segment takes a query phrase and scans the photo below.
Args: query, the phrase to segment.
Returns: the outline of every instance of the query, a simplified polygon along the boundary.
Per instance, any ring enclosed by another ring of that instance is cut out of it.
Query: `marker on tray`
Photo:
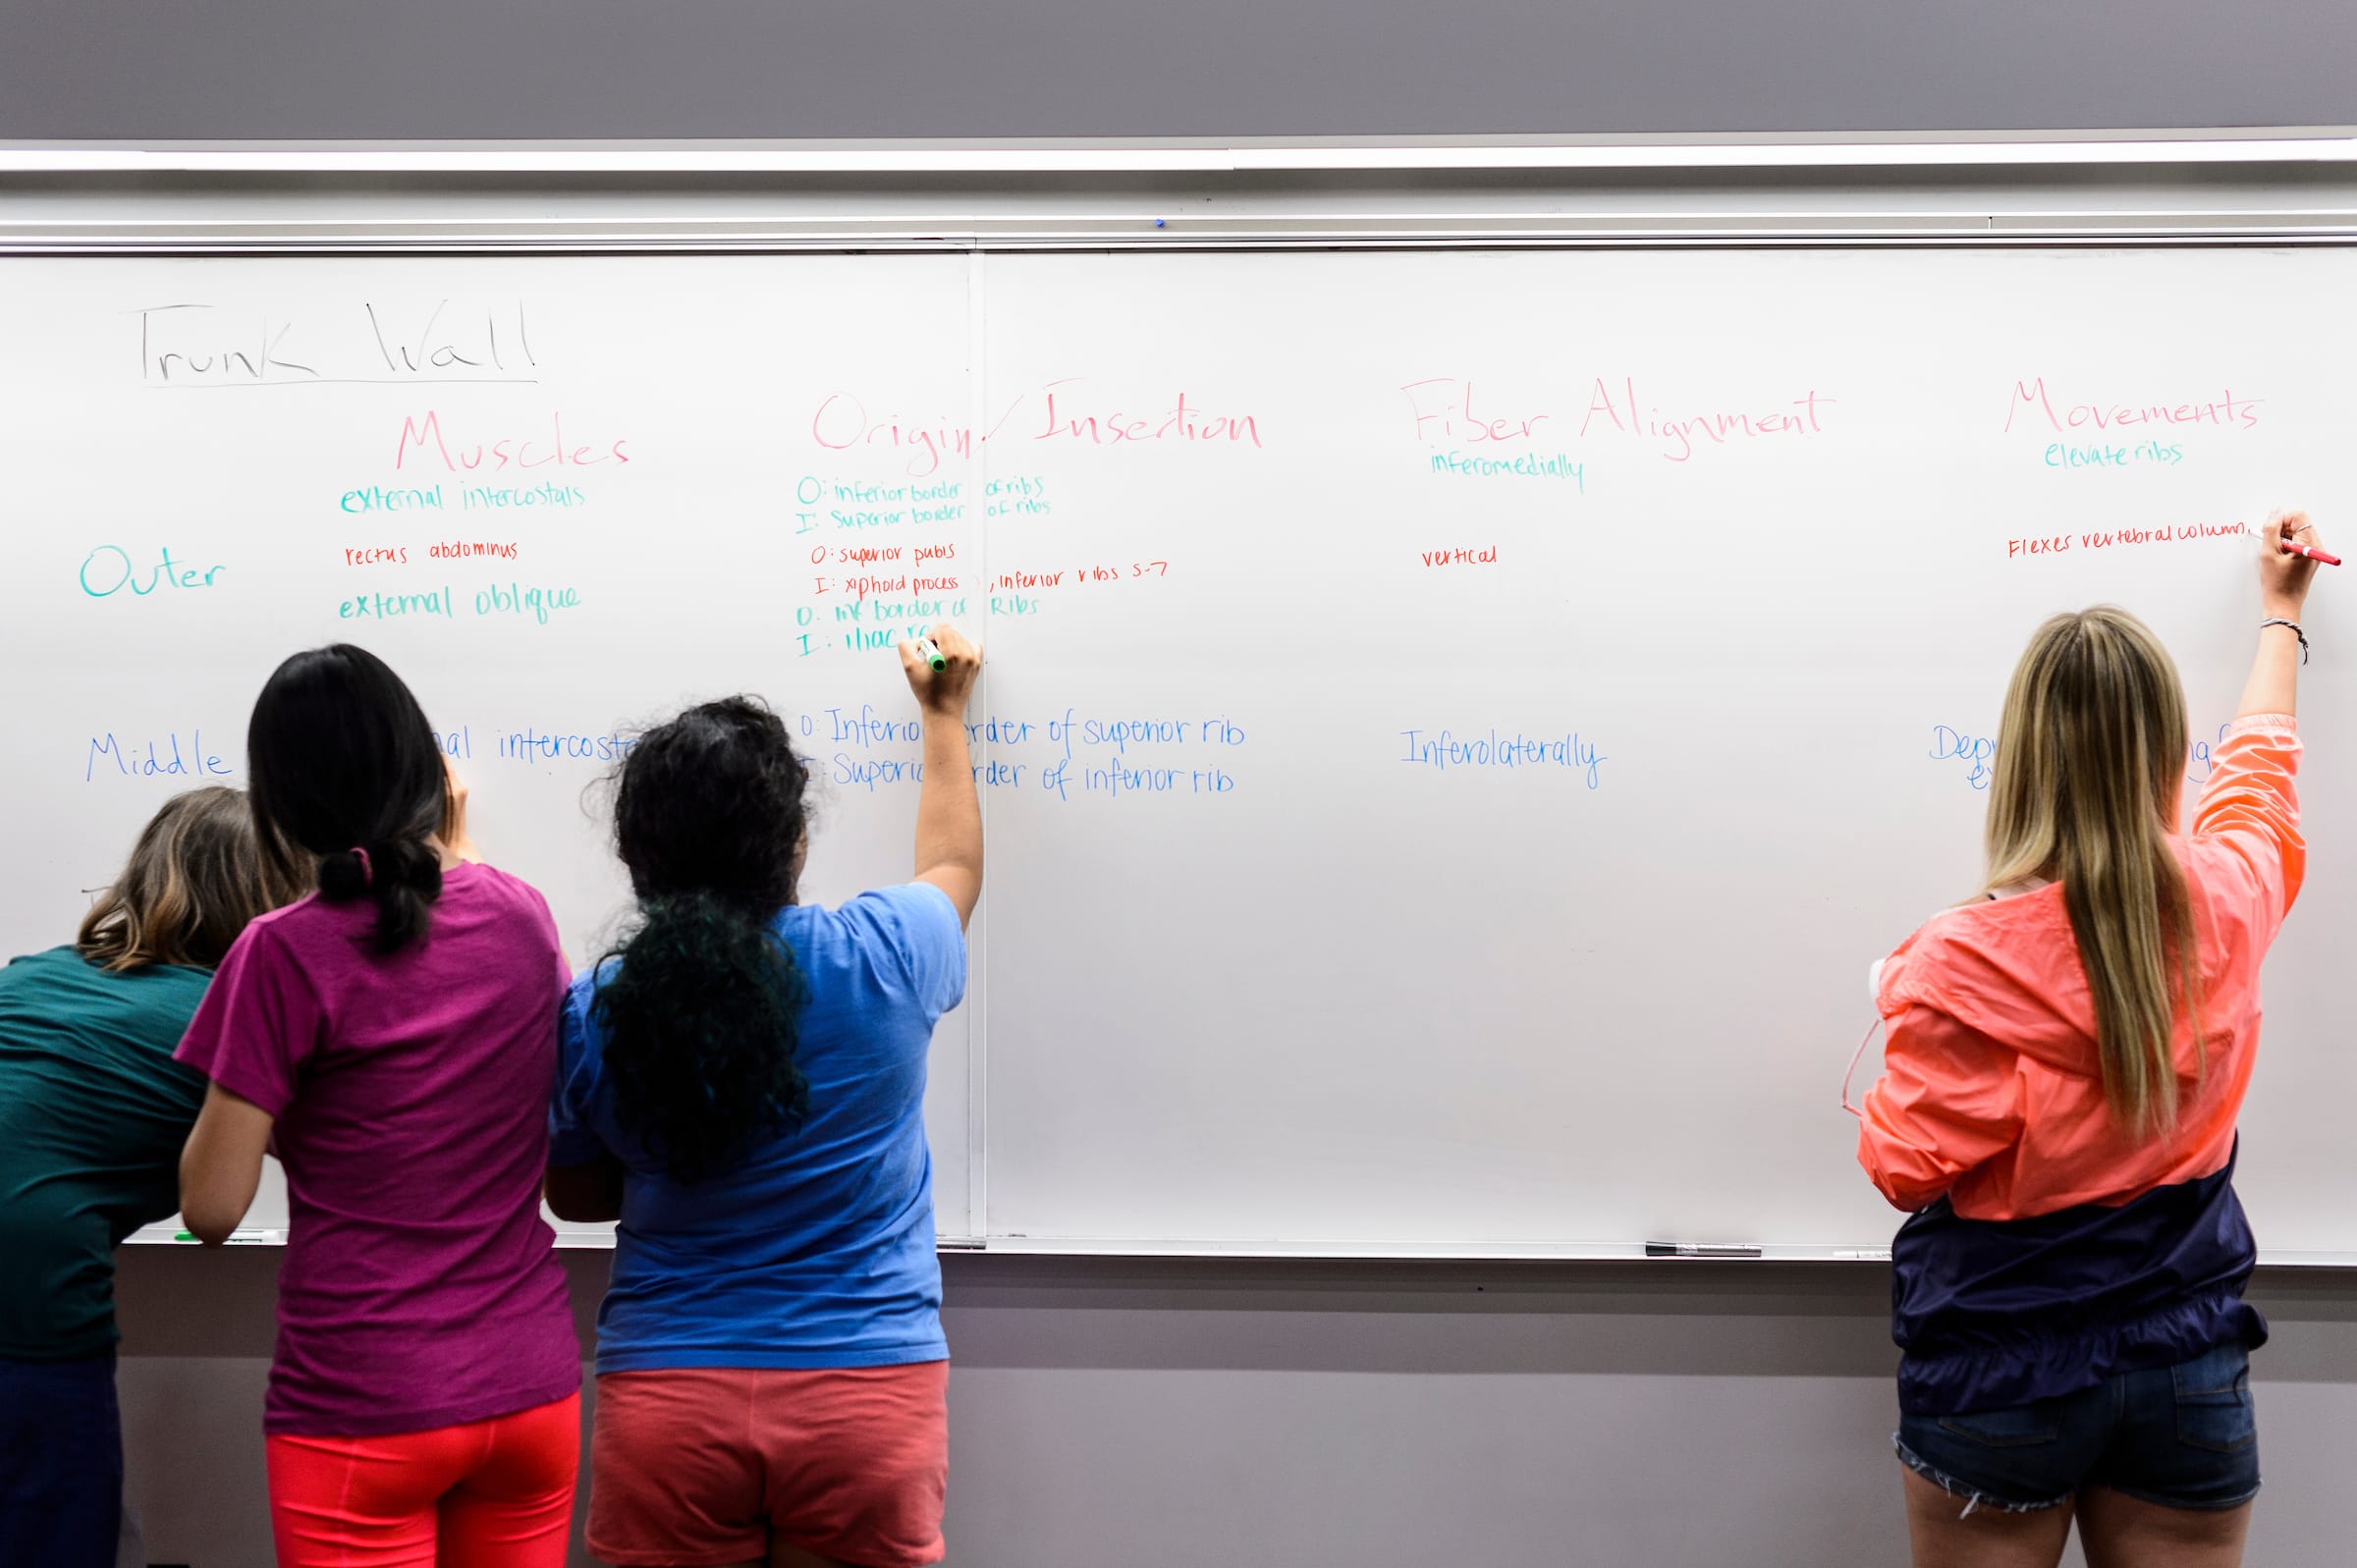
[[[1650,1242],[1644,1244],[1645,1256],[1649,1258],[1738,1259],[1760,1259],[1763,1255],[1763,1248],[1756,1244]]]
[[[938,673],[946,670],[948,661],[931,637],[920,637],[914,642],[918,653],[931,670]]]
[[[286,1234],[283,1229],[271,1227],[241,1227],[233,1230],[227,1239],[227,1244],[278,1244],[285,1242]],[[190,1231],[184,1229],[176,1232],[172,1240],[178,1243],[197,1243],[200,1239]]]

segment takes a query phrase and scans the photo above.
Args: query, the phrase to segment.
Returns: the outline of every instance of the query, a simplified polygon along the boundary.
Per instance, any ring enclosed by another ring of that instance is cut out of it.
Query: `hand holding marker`
[[[949,622],[941,622],[927,634],[900,641],[898,650],[911,689],[926,717],[961,717],[970,691],[980,672],[982,652]]]
[[[2295,542],[2290,536],[2291,530],[2287,530],[2279,542],[2282,551],[2326,566],[2337,566],[2342,564],[2341,559],[2303,543]]]

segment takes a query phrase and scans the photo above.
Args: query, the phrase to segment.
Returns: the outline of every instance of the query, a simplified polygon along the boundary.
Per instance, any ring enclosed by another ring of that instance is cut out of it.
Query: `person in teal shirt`
[[[145,827],[123,873],[90,909],[75,944],[16,959],[0,970],[0,1563],[68,1568],[113,1568],[122,1516],[123,1463],[114,1378],[113,1248],[138,1226],[168,1217],[179,1207],[177,1169],[182,1147],[205,1095],[206,1079],[171,1058],[219,960],[248,921],[294,896],[292,882],[259,849],[245,794],[223,786],[174,796]]]

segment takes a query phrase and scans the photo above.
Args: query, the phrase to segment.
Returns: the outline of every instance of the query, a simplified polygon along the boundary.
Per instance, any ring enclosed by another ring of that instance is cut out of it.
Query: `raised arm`
[[[2263,621],[2299,622],[2318,563],[2283,551],[2280,546],[2287,537],[2305,545],[2319,545],[2317,533],[2303,511],[2270,517],[2263,530],[2260,568]],[[2261,627],[2257,652],[2237,711],[2237,719],[2266,714],[2295,715],[2297,682],[2302,651],[2298,633],[2284,624],[2266,624]]]
[[[460,863],[480,862],[482,856],[472,840],[467,817],[468,787],[456,769],[455,762],[445,757],[446,785],[443,819],[433,841],[442,857],[445,871]]]
[[[2213,772],[2192,816],[2191,833],[2231,852],[2245,868],[2252,920],[2269,940],[2298,895],[2305,875],[2305,841],[2300,831],[2296,776],[2302,746],[2293,727],[2297,682],[2303,652],[2299,636],[2289,625],[2266,624],[2260,629],[2258,646],[2236,716],[2212,753]],[[2280,543],[2286,536],[2314,545],[2318,536],[2303,513],[2272,517],[2264,528],[2260,568],[2262,620],[2298,622],[2317,563],[2281,552]]]
[[[933,671],[912,643],[902,642],[899,651],[922,719],[924,763],[915,837],[915,879],[939,887],[954,903],[962,925],[969,920],[981,892],[983,866],[983,826],[964,724],[965,705],[981,665],[981,652],[954,627],[944,622],[933,631],[933,641],[947,663],[945,670]]]

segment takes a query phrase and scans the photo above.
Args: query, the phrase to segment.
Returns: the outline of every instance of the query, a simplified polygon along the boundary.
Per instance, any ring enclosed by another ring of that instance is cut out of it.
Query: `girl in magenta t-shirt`
[[[579,1353],[563,1275],[537,1206],[567,970],[547,904],[531,887],[468,857],[462,806],[424,714],[397,675],[367,651],[340,644],[289,658],[259,695],[247,732],[250,792],[261,838],[292,864],[315,869],[316,893],[251,923],[229,951],[177,1054],[212,1080],[181,1165],[186,1223],[217,1245],[247,1214],[268,1145],[285,1165],[293,1216],[264,1427],[280,1568],[433,1559],[447,1568],[558,1568],[565,1560],[577,1465]]]

